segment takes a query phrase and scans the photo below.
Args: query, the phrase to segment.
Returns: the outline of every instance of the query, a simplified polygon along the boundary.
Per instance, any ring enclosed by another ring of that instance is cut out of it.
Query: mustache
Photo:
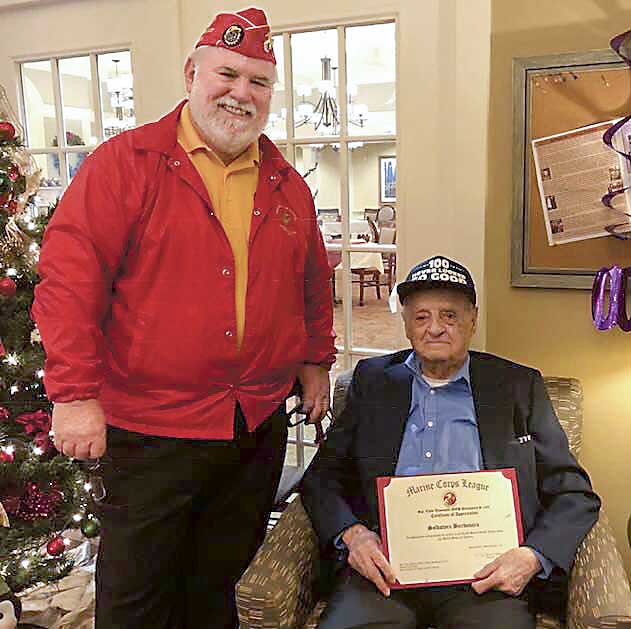
[[[216,103],[219,106],[226,106],[238,108],[243,110],[253,116],[255,116],[257,112],[257,109],[255,105],[251,103],[241,103],[237,100],[233,98],[228,96],[217,98]]]

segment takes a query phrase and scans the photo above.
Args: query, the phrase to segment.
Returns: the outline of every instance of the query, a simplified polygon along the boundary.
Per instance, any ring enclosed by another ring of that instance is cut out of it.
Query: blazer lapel
[[[485,363],[483,359],[471,352],[470,370],[472,391],[477,418],[484,469],[495,469],[509,466],[506,456],[509,442],[515,439],[513,420],[513,409],[514,405],[510,389],[499,380],[496,372],[491,363]]]
[[[382,441],[382,451],[387,454],[384,463],[390,467],[383,471],[384,475],[394,475],[398,459],[401,444],[409,413],[411,401],[413,376],[409,369],[402,363],[397,363],[385,369],[385,374],[388,379],[385,389],[388,393],[388,405],[392,410],[392,414],[381,435]]]

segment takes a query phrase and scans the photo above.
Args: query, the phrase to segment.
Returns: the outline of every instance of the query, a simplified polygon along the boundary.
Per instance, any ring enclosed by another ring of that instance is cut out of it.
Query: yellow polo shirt
[[[252,211],[254,206],[254,195],[258,184],[259,168],[259,148],[257,142],[252,143],[242,154],[226,166],[212,149],[202,140],[193,125],[188,103],[182,110],[178,125],[177,134],[178,142],[187,153],[206,186],[214,211],[224,230],[232,249],[235,265],[235,297],[237,344],[240,349],[242,343],[245,325],[245,309],[248,275],[248,246]]]

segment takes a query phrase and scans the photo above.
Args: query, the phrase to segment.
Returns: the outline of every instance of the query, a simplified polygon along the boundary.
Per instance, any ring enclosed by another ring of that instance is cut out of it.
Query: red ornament
[[[0,450],[0,462],[7,463],[13,463],[15,456],[13,452],[8,452],[4,450]]]
[[[7,421],[9,420],[10,416],[10,414],[8,410],[4,407],[0,407],[0,422]]]
[[[47,545],[47,551],[49,555],[54,556],[58,556],[62,554],[65,549],[65,545],[62,536],[57,536],[51,540]]]
[[[8,141],[12,140],[15,136],[16,130],[13,124],[8,121],[0,121],[0,140]]]
[[[18,169],[17,166],[13,165],[9,168],[8,173],[8,177],[11,182],[16,182],[20,174]]]
[[[15,296],[17,287],[15,282],[12,278],[4,277],[0,282],[0,295],[7,297],[11,297]]]

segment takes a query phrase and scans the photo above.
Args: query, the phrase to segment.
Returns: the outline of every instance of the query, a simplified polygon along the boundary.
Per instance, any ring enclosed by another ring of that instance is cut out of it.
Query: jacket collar
[[[471,352],[470,372],[471,376],[471,385],[478,425],[483,462],[486,469],[502,468],[507,465],[506,454],[508,443],[515,438],[514,421],[514,393],[503,379],[500,372],[490,360],[491,356],[476,352]]]
[[[470,350],[470,369],[471,387],[479,431],[483,462],[486,469],[504,468],[508,463],[506,454],[508,442],[515,439],[513,394],[501,377],[488,355]],[[411,403],[411,394],[413,374],[404,363],[413,351],[408,349],[392,355],[384,371],[388,381],[388,402],[393,411],[392,421],[384,435],[385,452],[392,453],[392,473],[394,473]]]
[[[382,463],[387,466],[381,471],[386,475],[394,475],[411,404],[413,374],[404,362],[412,354],[412,349],[400,351],[391,356],[390,362],[385,367],[384,374],[387,381],[385,388],[388,398],[385,405],[389,410],[389,419],[380,439],[383,448],[384,456]]]
[[[132,142],[135,149],[142,151],[152,151],[171,156],[177,147],[177,128],[179,117],[184,106],[188,101],[184,98],[174,109],[158,120],[141,126],[132,131]],[[266,165],[267,176],[275,174],[279,177],[284,177],[291,167],[287,161],[269,138],[263,134],[259,137],[259,147],[261,163]]]

